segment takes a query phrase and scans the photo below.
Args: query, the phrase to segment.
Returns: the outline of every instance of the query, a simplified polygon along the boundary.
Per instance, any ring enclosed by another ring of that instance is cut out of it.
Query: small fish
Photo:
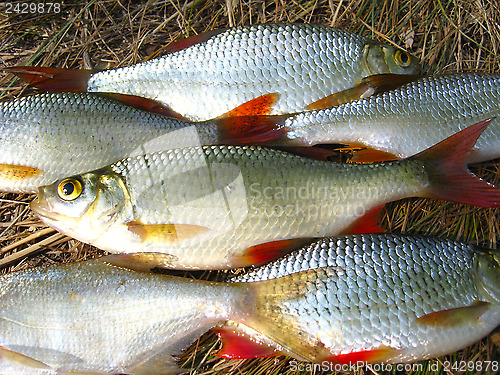
[[[174,43],[167,48],[170,53],[162,57],[128,67],[98,72],[31,67],[13,67],[6,70],[19,75],[32,84],[44,89],[66,91],[110,92],[135,95],[157,100],[167,106],[173,111],[191,120],[201,121],[217,117],[246,102],[268,93],[280,93],[280,98],[273,110],[273,115],[303,111],[307,105],[331,94],[353,87],[365,77],[382,73],[417,74],[419,65],[417,59],[404,51],[348,32],[327,27],[304,24],[264,24],[212,31]]]
[[[485,121],[468,128],[433,147],[411,158],[396,162],[374,165],[341,164],[307,159],[284,152],[261,147],[211,146],[176,149],[125,159],[95,171],[63,179],[39,189],[38,197],[30,206],[43,222],[63,233],[112,253],[126,253],[133,259],[147,258],[150,265],[178,269],[220,269],[247,266],[266,262],[304,243],[304,238],[382,230],[377,225],[377,214],[385,203],[411,196],[433,197],[477,206],[496,207],[500,206],[500,191],[469,172],[464,162],[469,150],[489,121]]]
[[[211,282],[136,271],[110,264],[107,258],[70,264],[39,267],[0,276],[0,371],[3,375],[36,374],[168,374],[181,372],[172,356],[177,355],[207,330],[214,328],[222,338],[223,348],[217,355],[226,358],[250,358],[287,354],[297,359],[313,362],[350,363],[411,362],[453,352],[483,338],[500,323],[500,271],[498,251],[481,250],[471,245],[444,240],[392,235],[361,235],[321,239],[273,263],[251,271],[229,282]]]
[[[471,163],[500,158],[500,74],[468,73],[423,78],[378,95],[350,102],[336,107],[303,112],[289,117],[283,122],[283,117],[276,117],[276,121],[287,130],[283,144],[289,143],[309,146],[322,143],[343,143],[361,151],[355,152],[353,160],[363,162],[402,159],[420,152],[451,135],[473,124],[488,118],[495,117],[474,146],[467,160]],[[309,108],[319,108],[336,104],[326,101],[310,105]]]
[[[154,102],[131,96],[113,95],[113,99],[90,93],[55,93],[34,95],[0,103],[0,142],[2,149],[0,156],[0,191],[15,192],[35,192],[39,186],[51,183],[65,176],[81,173],[104,166],[130,156],[181,147],[213,144],[261,142],[282,134],[274,122],[268,130],[265,117],[252,116],[256,114],[266,114],[277,96],[270,94],[257,98],[234,109],[222,118],[196,123],[151,113]],[[133,108],[126,104],[138,105],[148,111]],[[227,122],[229,116],[238,116],[237,118]]]

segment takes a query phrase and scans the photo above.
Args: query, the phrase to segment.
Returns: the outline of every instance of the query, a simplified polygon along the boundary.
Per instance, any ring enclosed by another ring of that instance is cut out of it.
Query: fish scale
[[[437,239],[396,235],[357,235],[322,239],[267,265],[256,268],[225,283],[203,281],[147,272],[137,272],[110,264],[120,259],[114,256],[64,265],[49,265],[0,276],[0,371],[3,375],[34,374],[52,375],[67,372],[138,375],[148,373],[179,373],[174,357],[208,329],[215,327],[222,340],[223,349],[217,355],[227,358],[247,358],[285,353],[297,359],[320,363],[407,362],[428,358],[455,351],[485,336],[500,323],[500,275],[498,250],[483,250],[470,245]],[[270,276],[265,270],[280,270],[285,262],[293,264],[292,271],[279,271]],[[407,267],[413,262],[423,267],[412,270]],[[313,259],[319,259],[324,265],[317,265]],[[137,266],[136,262],[129,262],[127,266]]]
[[[279,344],[289,348],[295,346],[296,354],[303,354],[300,342],[308,339],[300,336],[288,337],[278,333],[286,327],[301,327],[313,345],[316,339],[337,355],[385,347],[397,349],[391,361],[412,361],[441,354],[459,347],[457,343],[468,339],[476,327],[477,322],[465,320],[462,326],[435,326],[417,323],[416,319],[430,313],[472,304],[487,297],[477,290],[476,256],[471,245],[432,238],[391,235],[360,235],[320,240],[269,264],[230,279],[231,282],[247,282],[251,284],[267,280],[284,281],[273,284],[261,284],[275,289],[260,291],[256,307],[258,317],[247,324],[271,337]],[[480,321],[489,321],[492,327],[500,323],[500,308],[497,301],[489,300],[496,304],[486,319],[484,315]],[[290,295],[290,299],[283,296],[286,302],[282,303],[278,314],[274,311],[276,303],[271,296]],[[323,357],[306,357],[307,360],[322,361]]]
[[[363,37],[343,31],[322,26],[291,24],[267,24],[233,28],[221,32],[203,41],[153,60],[131,66],[94,73],[87,83],[87,90],[97,92],[114,92],[144,96],[163,102],[176,112],[192,120],[206,120],[223,114],[241,104],[264,94],[279,92],[281,98],[273,110],[273,114],[297,112],[303,110],[308,104],[336,92],[352,87],[368,75],[386,73],[415,74],[418,65],[413,61],[408,67],[399,67],[392,56],[396,50],[392,47],[378,44]]]
[[[285,124],[288,139],[300,144],[311,145],[323,143],[349,143],[361,144],[370,148],[388,153],[398,158],[405,158],[417,153],[476,122],[489,118],[496,117],[477,141],[469,157],[470,163],[500,158],[500,103],[498,99],[500,92],[500,74],[468,73],[423,78],[379,95],[355,101],[331,108],[299,113],[286,119]]]

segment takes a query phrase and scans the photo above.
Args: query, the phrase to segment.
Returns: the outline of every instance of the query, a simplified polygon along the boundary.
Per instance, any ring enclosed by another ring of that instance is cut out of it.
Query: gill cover
[[[121,177],[107,167],[96,171],[67,178],[58,181],[51,185],[40,187],[38,201],[32,202],[32,208],[44,221],[58,229],[77,227],[71,223],[78,221],[78,226],[101,231],[110,226],[130,203],[128,192]],[[88,225],[82,225],[85,221]]]
[[[500,250],[485,250],[487,251],[477,253],[476,258],[476,275],[479,294],[484,296],[483,298],[489,301],[493,301],[500,305]]]
[[[402,74],[419,74],[419,65],[416,57],[401,49],[386,45],[382,45],[374,42],[369,42],[365,48],[364,57],[367,73],[370,75],[385,73]]]

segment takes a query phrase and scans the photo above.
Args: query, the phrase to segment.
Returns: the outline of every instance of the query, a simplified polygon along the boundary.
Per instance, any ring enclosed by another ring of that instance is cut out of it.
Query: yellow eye
[[[411,55],[404,51],[398,50],[395,53],[395,60],[398,65],[402,67],[406,67],[410,66],[411,62]]]
[[[63,180],[58,187],[58,194],[61,199],[68,201],[74,200],[80,196],[82,192],[82,184],[79,180],[72,178]]]

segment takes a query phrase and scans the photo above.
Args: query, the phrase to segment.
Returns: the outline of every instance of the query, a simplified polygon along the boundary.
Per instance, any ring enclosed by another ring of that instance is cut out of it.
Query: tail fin
[[[16,66],[12,67],[3,68],[4,71],[14,74],[24,80],[29,84],[38,88],[54,92],[83,92],[87,91],[87,84],[89,79],[94,72],[92,70],[64,69],[44,67]]]
[[[500,190],[496,188],[491,184],[479,178],[467,169],[466,159],[468,156],[477,139],[492,119],[488,119],[471,126],[453,135],[432,147],[410,158],[410,159],[424,161],[431,184],[427,192],[424,196],[434,198],[443,199],[459,203],[483,207],[500,207]]]

